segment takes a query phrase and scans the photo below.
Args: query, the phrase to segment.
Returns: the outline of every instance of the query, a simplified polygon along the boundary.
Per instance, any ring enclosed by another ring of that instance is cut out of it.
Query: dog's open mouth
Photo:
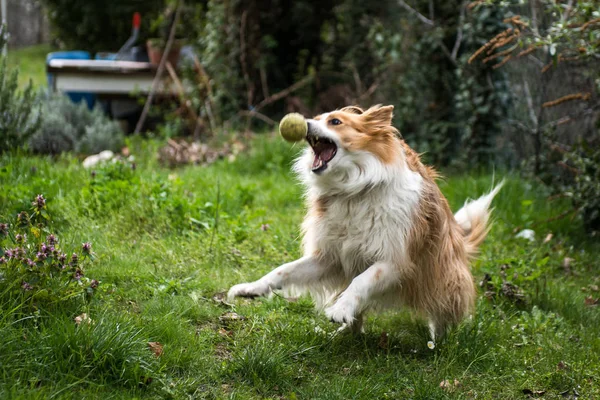
[[[323,171],[327,168],[328,162],[332,160],[335,156],[337,152],[337,146],[332,140],[314,135],[307,135],[307,140],[312,149],[314,153],[314,158],[312,166],[312,172],[319,173]]]

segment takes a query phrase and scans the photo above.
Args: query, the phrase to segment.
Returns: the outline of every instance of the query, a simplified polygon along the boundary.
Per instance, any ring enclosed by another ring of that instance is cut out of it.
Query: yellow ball
[[[302,140],[306,138],[308,127],[307,122],[301,114],[297,113],[290,113],[285,116],[280,122],[279,128],[281,136],[286,140],[290,142],[297,142]]]

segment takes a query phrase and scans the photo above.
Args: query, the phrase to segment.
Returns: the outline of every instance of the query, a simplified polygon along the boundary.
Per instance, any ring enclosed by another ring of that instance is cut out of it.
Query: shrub
[[[39,129],[31,138],[29,142],[30,147],[34,152],[42,154],[58,154],[69,151],[75,151],[88,154],[108,150],[117,151],[123,143],[123,135],[117,122],[111,120],[103,114],[102,110],[98,107],[91,111],[86,106],[84,102],[77,104],[70,101],[65,95],[53,95],[43,101],[40,113],[42,124]]]
[[[47,223],[50,219],[46,205],[46,200],[43,195],[39,195],[34,199],[30,215],[26,210],[19,213],[13,223],[7,222],[0,223],[0,293],[10,299],[33,309],[43,309],[54,304],[77,297],[92,296],[99,282],[85,276],[85,267],[94,258],[90,243],[83,243],[78,253],[69,251],[64,252],[58,237],[49,231]],[[2,300],[0,304],[6,304]]]
[[[0,55],[0,152],[16,148],[22,147],[36,130],[39,124],[39,118],[29,118],[35,105],[35,94],[31,82],[22,93],[18,91],[18,70],[8,71],[5,57]],[[8,38],[4,26],[0,26],[0,49],[6,45]]]
[[[67,48],[86,50],[91,52],[102,51],[117,51],[121,45],[125,43],[131,33],[131,23],[134,12],[140,12],[142,16],[142,25],[140,32],[143,36],[150,26],[150,22],[162,9],[165,0],[93,0],[82,2],[75,0],[43,0],[49,11],[49,18],[55,35]],[[144,43],[145,37],[141,37],[140,43]]]
[[[506,31],[484,42],[479,50],[472,55],[470,61],[475,65],[494,64],[507,72],[513,105],[505,122],[506,139],[513,147],[514,156],[523,161],[529,171],[548,185],[560,197],[572,198],[573,210],[556,218],[579,213],[588,231],[600,230],[600,209],[598,180],[600,168],[600,155],[598,151],[600,132],[598,121],[600,117],[600,75],[597,71],[600,54],[600,24],[598,19],[597,2],[585,0],[572,1],[568,4],[547,0],[526,3],[509,0],[499,5],[489,0],[476,2],[475,13],[502,12],[509,27]]]

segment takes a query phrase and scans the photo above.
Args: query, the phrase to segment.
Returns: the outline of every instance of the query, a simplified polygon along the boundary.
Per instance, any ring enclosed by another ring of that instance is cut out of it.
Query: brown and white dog
[[[295,164],[295,169],[306,187],[308,212],[303,224],[303,258],[282,265],[255,282],[238,284],[229,289],[228,297],[242,296],[249,297],[266,295],[277,289],[307,290],[330,319],[354,330],[361,331],[364,313],[370,309],[398,306],[408,307],[427,316],[433,338],[444,333],[447,327],[457,323],[471,312],[476,294],[469,264],[488,231],[489,206],[502,184],[496,186],[489,194],[468,203],[454,215],[435,181],[438,175],[432,168],[422,164],[418,155],[401,139],[397,129],[392,126],[393,106],[376,106],[364,111],[357,107],[348,107],[318,116],[308,121],[308,147]]]

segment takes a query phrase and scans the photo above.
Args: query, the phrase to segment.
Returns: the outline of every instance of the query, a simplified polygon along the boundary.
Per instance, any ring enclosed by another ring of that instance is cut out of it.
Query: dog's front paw
[[[268,285],[258,281],[255,282],[238,284],[230,288],[227,296],[229,301],[231,301],[236,297],[248,297],[252,298],[260,296],[264,296],[270,293],[271,289]]]
[[[341,324],[345,324],[347,327],[351,327],[354,323],[358,314],[357,305],[350,302],[344,300],[344,298],[340,298],[336,303],[324,310],[326,315],[332,322],[336,322]]]

